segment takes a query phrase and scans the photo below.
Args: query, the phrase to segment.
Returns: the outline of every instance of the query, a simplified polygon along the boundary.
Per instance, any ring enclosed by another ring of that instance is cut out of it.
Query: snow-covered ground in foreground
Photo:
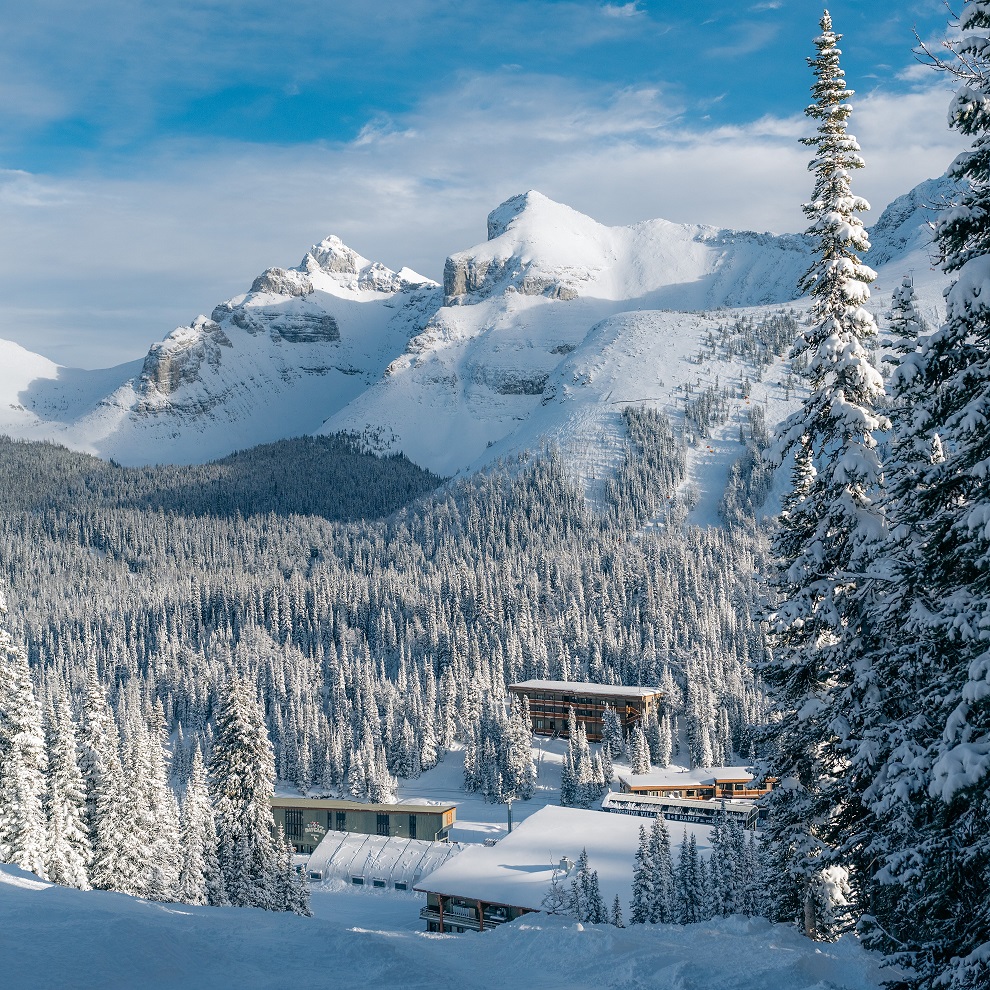
[[[316,890],[313,897],[314,919],[249,909],[203,908],[147,902],[108,892],[84,892],[51,886],[7,865],[0,873],[0,984],[7,990],[166,990],[199,986],[253,990],[306,986],[468,990],[536,985],[542,988],[675,988],[687,990],[876,990],[888,972],[851,937],[830,945],[812,943],[789,928],[754,919],[732,918],[698,925],[618,929],[541,916],[477,935],[426,935],[417,914],[422,899],[408,894]]]

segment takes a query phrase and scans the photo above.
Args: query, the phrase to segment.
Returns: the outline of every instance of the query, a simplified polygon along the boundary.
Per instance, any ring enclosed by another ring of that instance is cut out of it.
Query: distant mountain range
[[[703,343],[739,316],[754,317],[784,306],[798,308],[796,282],[810,261],[810,246],[803,236],[744,232],[656,220],[609,228],[532,190],[502,203],[488,217],[488,241],[447,258],[442,286],[407,269],[396,272],[364,258],[332,236],[310,249],[296,268],[271,268],[255,278],[249,289],[153,344],[144,360],[97,372],[63,368],[8,341],[0,341],[0,431],[19,438],[49,439],[127,464],[206,461],[255,444],[290,436],[347,430],[361,434],[372,449],[398,450],[428,469],[448,475],[555,442],[590,490],[608,470],[623,439],[619,410],[631,402],[675,410],[694,386],[740,382],[754,371],[744,360],[705,358]],[[953,193],[945,177],[923,183],[888,206],[872,229],[873,248],[865,260],[879,270],[873,305],[881,315],[902,272],[911,271],[928,316],[936,317],[946,276],[931,269],[929,243],[933,210]],[[762,402],[771,420],[794,401],[783,362],[754,384],[750,402]],[[746,405],[740,393],[739,408],[723,431],[727,440]],[[712,436],[709,452],[717,456],[719,436]]]

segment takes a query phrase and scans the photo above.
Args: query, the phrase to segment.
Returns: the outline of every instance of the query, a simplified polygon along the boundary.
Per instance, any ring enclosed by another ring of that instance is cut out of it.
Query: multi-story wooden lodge
[[[602,733],[602,717],[607,706],[616,711],[624,731],[628,731],[652,708],[659,704],[662,694],[658,689],[652,688],[594,684],[586,682],[570,682],[543,680],[529,680],[508,686],[515,696],[528,697],[533,731],[541,735],[567,737],[569,709],[574,707],[578,723],[584,723],[589,740],[600,741]]]
[[[287,841],[298,853],[312,854],[328,831],[334,831],[432,841],[446,841],[451,827],[456,819],[456,807],[452,805],[417,803],[387,804],[365,804],[354,801],[274,795],[271,800],[276,829],[284,828]]]
[[[619,775],[620,788],[623,792],[658,797],[704,800],[739,799],[754,800],[768,793],[774,784],[772,779],[761,786],[753,785],[754,776],[743,767],[715,767],[684,770],[655,770],[645,774],[633,775]]]

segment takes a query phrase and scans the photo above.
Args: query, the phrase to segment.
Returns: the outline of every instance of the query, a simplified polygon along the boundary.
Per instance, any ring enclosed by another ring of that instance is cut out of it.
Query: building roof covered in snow
[[[749,783],[754,779],[754,775],[744,767],[731,767],[721,766],[705,768],[674,768],[656,769],[644,774],[623,773],[619,775],[620,782],[638,788],[653,786],[661,788],[710,787],[725,783]]]
[[[651,697],[661,693],[658,688],[638,687],[580,682],[532,679],[510,685],[510,691],[526,693],[535,692],[544,692],[565,693],[583,696],[597,696],[641,698]]]
[[[625,910],[630,902],[635,853],[638,848],[641,819],[597,811],[547,806],[523,821],[508,835],[492,846],[471,846],[417,883],[417,890],[540,911],[557,867],[564,858],[575,864],[583,849],[587,850],[590,869],[597,871],[603,900],[609,905],[617,894]],[[689,825],[687,830],[695,832],[700,852],[707,857],[710,845],[710,829],[700,825]],[[676,846],[681,834],[680,829],[670,829],[672,846]]]
[[[433,842],[404,838],[329,831],[308,859],[307,870],[313,878],[325,881],[338,879],[350,884],[403,889],[410,889],[424,876],[431,873],[452,857],[456,857],[463,848],[459,843]]]

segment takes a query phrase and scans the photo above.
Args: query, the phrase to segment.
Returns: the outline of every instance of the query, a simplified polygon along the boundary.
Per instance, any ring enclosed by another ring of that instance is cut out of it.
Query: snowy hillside
[[[676,412],[693,389],[731,387],[735,400],[729,416],[696,452],[690,465],[700,500],[718,489],[733,455],[731,442],[748,410],[760,402],[771,426],[794,400],[784,361],[764,372],[733,354],[705,356],[705,342],[739,317],[758,319],[789,305],[810,256],[803,237],[724,230],[652,220],[626,227],[608,227],[532,191],[506,201],[489,215],[487,241],[447,258],[442,288],[405,269],[397,273],[367,260],[331,236],[312,248],[294,269],[271,268],[257,277],[250,288],[152,346],[143,362],[97,372],[73,371],[5,343],[0,429],[17,437],[48,438],[125,463],[205,461],[254,444],[305,433],[355,431],[380,451],[402,451],[419,465],[442,474],[456,474],[552,441],[591,494],[621,456],[622,406],[641,403]],[[890,205],[875,226],[874,264],[881,271],[872,307],[882,314],[903,271],[913,271],[923,307],[936,320],[945,276],[931,270],[927,241],[932,209],[952,191],[945,178],[926,182]]]
[[[477,935],[425,935],[418,913],[423,899],[416,895],[345,891],[313,893],[314,919],[250,909],[200,907],[149,902],[114,893],[80,891],[51,886],[9,865],[0,867],[0,928],[4,932],[3,981],[4,990],[31,990],[36,987],[169,990],[198,985],[238,986],[246,990],[315,984],[488,990],[495,985],[525,985],[537,971],[541,988],[674,986],[689,990],[730,987],[734,990],[760,990],[769,985],[781,990],[875,990],[888,973],[849,936],[834,944],[811,942],[789,928],[757,919],[732,918],[690,926],[614,928],[543,916]]]

